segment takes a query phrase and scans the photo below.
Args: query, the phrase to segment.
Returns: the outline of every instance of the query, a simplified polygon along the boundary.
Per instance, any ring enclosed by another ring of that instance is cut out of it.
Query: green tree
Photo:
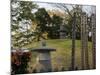
[[[35,18],[37,21],[36,33],[38,34],[36,34],[37,36],[39,42],[41,37],[43,38],[42,34],[46,32],[49,33],[51,25],[51,18],[45,9],[46,8],[39,8],[37,12],[35,14]]]
[[[72,19],[73,21],[74,11],[76,14],[76,21],[77,19],[76,24],[77,22],[76,27],[76,39],[80,39],[80,23],[81,25],[80,21],[80,19],[81,21],[80,16],[82,12],[82,6],[80,5],[70,5],[70,9],[68,5],[64,4],[55,4],[54,6],[59,8],[64,11],[66,15],[65,18],[65,20],[69,23],[65,24],[67,25],[66,28],[67,26],[67,31],[70,36],[71,39],[72,37],[72,26],[73,22]]]
[[[12,0],[11,3],[11,30],[12,34],[11,32],[12,42],[12,47],[21,47],[26,44],[28,44],[28,39],[26,38],[33,34],[32,31],[28,30],[31,28],[29,28],[30,26],[28,25],[31,25],[33,20],[34,20],[34,16],[32,12],[33,9],[37,9],[38,6],[34,3],[29,1],[20,1]]]
[[[63,23],[63,18],[59,16],[55,15],[53,15],[52,20],[52,28],[51,29],[49,37],[50,35],[52,39],[58,39],[59,37],[60,25],[64,24]]]

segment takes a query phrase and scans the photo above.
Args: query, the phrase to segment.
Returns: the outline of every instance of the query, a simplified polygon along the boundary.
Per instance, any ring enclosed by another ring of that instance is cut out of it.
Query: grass
[[[63,66],[67,71],[71,65],[71,53],[72,43],[71,39],[55,39],[53,40],[46,40],[47,46],[47,47],[54,48],[57,50],[53,52],[51,52],[51,56],[53,69],[56,68],[60,69],[58,70],[60,71]],[[76,40],[76,48],[75,52],[76,56],[75,57],[76,61],[75,62],[75,66],[79,68],[77,69],[81,69],[81,41],[80,40]],[[89,65],[91,69],[92,67],[92,51],[91,47],[92,49],[91,42],[88,43],[89,55]],[[40,42],[32,42],[32,43],[26,46],[26,48],[35,48],[40,47]],[[36,55],[36,53],[33,53],[32,64],[30,65],[33,66],[34,65],[33,62],[35,63],[36,59],[35,61]]]

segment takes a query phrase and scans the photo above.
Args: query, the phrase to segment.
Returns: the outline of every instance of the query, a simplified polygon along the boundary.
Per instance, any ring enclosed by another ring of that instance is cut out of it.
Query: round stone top
[[[52,51],[56,51],[56,49],[52,48],[43,47],[39,48],[36,48],[31,50],[31,51],[35,51],[39,52],[44,51],[42,52],[46,51],[44,52]]]

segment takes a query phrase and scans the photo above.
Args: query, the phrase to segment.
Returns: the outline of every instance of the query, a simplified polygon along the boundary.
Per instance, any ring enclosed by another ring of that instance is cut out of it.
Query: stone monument
[[[37,52],[37,56],[36,60],[37,58],[36,62],[39,62],[37,63],[43,66],[40,68],[40,72],[48,72],[52,71],[51,57],[50,52],[52,51],[56,51],[56,49],[46,47],[46,43],[45,40],[42,40],[41,43],[42,46],[40,48],[36,48],[31,51],[36,52]],[[37,67],[39,67],[38,65]]]

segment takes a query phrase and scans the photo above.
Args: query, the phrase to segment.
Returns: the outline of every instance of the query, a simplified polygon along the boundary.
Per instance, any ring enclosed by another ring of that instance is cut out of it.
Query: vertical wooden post
[[[85,62],[84,57],[85,56],[84,49],[84,36],[83,38],[84,34],[84,16],[82,12],[81,17],[81,49],[82,47],[81,52],[81,65],[83,70],[84,68],[84,60]]]
[[[92,54],[93,62],[92,60],[93,64],[93,67],[95,70],[96,66],[96,15],[94,14],[91,15],[91,19],[92,31]]]
[[[88,54],[88,22],[87,24],[88,19],[86,18],[88,18],[86,14],[85,16],[85,37],[84,35],[85,39],[85,42],[84,40],[85,46],[85,61],[86,69],[89,69],[89,65]]]
[[[81,16],[81,49],[82,47],[81,54],[81,61],[82,69],[88,69],[89,68],[88,57],[88,28],[87,21],[87,17],[86,13],[82,13]]]
[[[75,16],[76,18],[76,13],[74,13],[73,21],[72,30],[72,58],[71,60],[72,70],[76,69],[75,68],[75,45],[76,33],[76,20]]]

